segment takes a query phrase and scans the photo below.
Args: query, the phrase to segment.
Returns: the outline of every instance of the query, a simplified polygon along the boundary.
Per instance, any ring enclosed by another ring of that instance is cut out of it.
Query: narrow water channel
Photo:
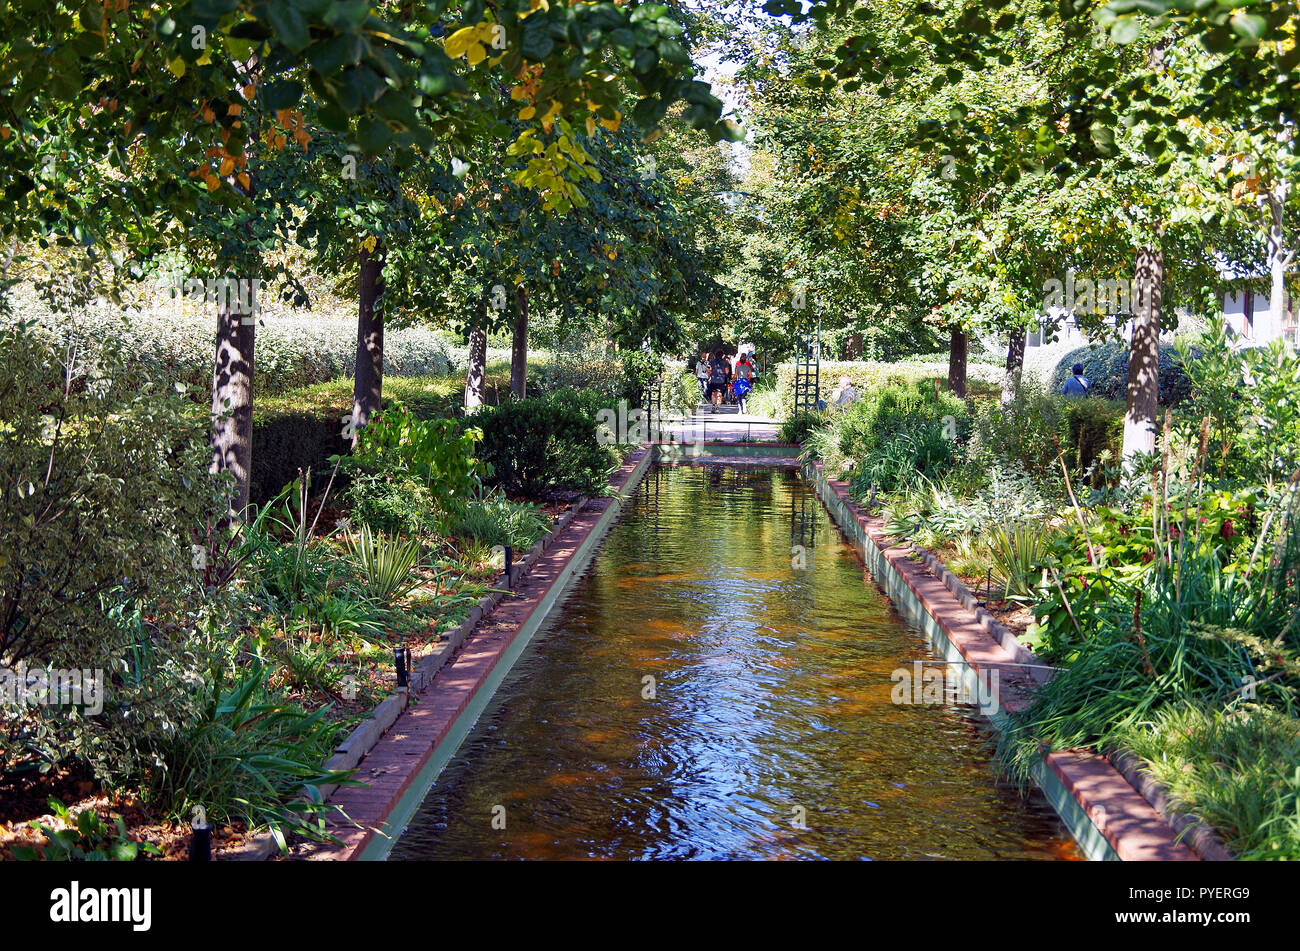
[[[682,467],[651,470],[585,574],[553,612],[430,791],[392,853],[392,859],[571,858],[1074,859],[1080,854],[1051,809],[1037,794],[1024,798],[997,780],[990,758],[991,737],[973,708],[954,705],[895,705],[890,672],[931,656],[924,640],[898,617],[800,476],[790,470]]]

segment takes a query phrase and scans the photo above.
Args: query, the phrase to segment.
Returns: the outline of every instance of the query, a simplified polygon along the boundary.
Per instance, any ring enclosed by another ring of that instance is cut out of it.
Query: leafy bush
[[[802,444],[806,442],[811,434],[817,431],[827,422],[828,418],[824,414],[816,413],[801,413],[787,419],[780,427],[779,436],[782,442],[792,444]]]
[[[49,805],[59,825],[55,827],[36,821],[30,822],[28,826],[45,834],[46,840],[42,846],[16,846],[11,849],[16,860],[23,861],[47,860],[54,861],[134,861],[144,855],[158,856],[162,851],[150,843],[141,843],[130,839],[121,815],[113,815],[114,823],[111,827],[102,819],[94,808],[85,808],[74,815],[60,800],[51,797]]]
[[[196,589],[189,531],[222,506],[208,472],[207,419],[193,412],[175,387],[159,388],[132,370],[118,347],[81,342],[66,350],[32,324],[21,322],[0,327],[0,456],[7,474],[0,485],[0,662],[10,665],[29,655],[55,667],[106,668],[132,636],[104,608],[115,603],[148,601],[161,616]]]
[[[964,402],[943,391],[937,393],[931,383],[890,384],[867,391],[842,411],[827,411],[825,425],[808,436],[806,452],[821,460],[830,471],[838,472],[857,466],[859,488],[866,489],[875,481],[887,493],[914,482],[920,477],[939,473],[952,464],[955,446],[965,435],[967,413]]]
[[[126,312],[110,302],[94,302],[70,316],[55,313],[34,296],[23,296],[15,301],[15,313],[36,320],[56,333],[62,342],[78,337],[96,340],[114,340],[136,369],[167,387],[178,381],[195,388],[195,401],[206,405],[212,387],[215,314],[186,301],[161,305],[139,312]],[[256,366],[258,396],[269,395],[350,375],[355,369],[356,339],[356,313],[312,317],[290,311],[267,313],[258,328]],[[384,373],[407,375],[445,374],[451,371],[453,350],[439,332],[420,327],[387,329],[385,333]]]
[[[353,521],[382,533],[420,539],[425,539],[438,534],[442,516],[436,494],[423,483],[412,478],[395,476],[385,472],[375,473],[362,473],[355,476],[343,495]]]
[[[481,499],[470,500],[450,524],[448,533],[463,537],[473,538],[489,546],[508,545],[521,551],[530,547],[551,528],[549,520],[531,504],[513,502],[498,492],[490,492]]]
[[[384,407],[360,432],[356,452],[350,457],[341,457],[347,468],[373,474],[383,472],[391,478],[417,480],[432,492],[443,510],[451,510],[477,490],[484,471],[482,463],[474,457],[475,446],[481,437],[480,431],[472,427],[461,427],[456,421],[444,419],[417,420],[401,402]]]
[[[948,469],[954,461],[954,441],[945,435],[942,423],[920,420],[888,437],[863,457],[857,468],[852,488],[856,497],[865,497],[875,484],[881,492],[890,493],[915,484],[922,478],[936,478]]]
[[[1130,356],[1130,345],[1122,341],[1108,341],[1072,350],[1061,358],[1049,379],[1049,391],[1059,395],[1066,378],[1071,375],[1073,363],[1081,363],[1090,385],[1089,395],[1109,400],[1126,401]],[[1173,345],[1161,345],[1159,349],[1158,389],[1160,405],[1170,407],[1190,397],[1192,386],[1185,369],[1185,358]],[[1188,355],[1195,356],[1196,351],[1192,350]]]
[[[1206,454],[1201,463],[1206,473],[1219,478],[1274,483],[1285,481],[1300,463],[1300,355],[1290,352],[1282,341],[1274,341],[1269,347],[1250,349],[1238,354],[1230,349],[1222,325],[1214,325],[1189,349],[1184,365],[1192,387],[1191,397],[1179,406],[1176,419],[1182,442],[1199,454],[1200,426],[1208,419]]]
[[[665,369],[663,357],[646,350],[637,349],[623,352],[621,360],[624,381],[620,397],[626,399],[631,406],[641,406],[643,393],[647,387],[656,382],[663,376]]]
[[[534,497],[559,488],[596,494],[604,489],[609,471],[617,460],[611,448],[599,445],[595,419],[582,408],[587,397],[571,392],[546,397],[512,401],[479,413],[475,418],[482,431],[481,458],[492,467],[488,484]]]
[[[946,390],[948,369],[947,361],[933,363],[910,361],[892,363],[859,361],[851,362],[822,360],[819,367],[819,398],[830,403],[842,375],[850,376],[859,393],[868,393],[887,384],[904,385],[927,383],[933,388],[933,381],[939,381],[940,390]],[[794,411],[795,363],[787,362],[777,366],[775,377],[775,391],[780,411],[775,417],[784,419]],[[968,381],[1000,386],[1005,371],[1001,366],[971,362],[967,368]]]
[[[1056,478],[1060,472],[1057,454],[1064,453],[1066,464],[1077,473],[1085,473],[1107,454],[1117,455],[1121,447],[1125,405],[1092,397],[1068,398],[1048,393],[1031,378],[1023,378],[1012,402],[1005,404],[994,401],[986,403],[976,417],[973,437],[968,453],[968,460],[984,463],[999,458],[1015,462],[1038,478]]]

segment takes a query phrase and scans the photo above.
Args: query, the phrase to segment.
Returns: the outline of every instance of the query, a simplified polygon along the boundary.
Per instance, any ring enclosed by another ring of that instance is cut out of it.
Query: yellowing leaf
[[[210,174],[206,177],[205,182],[209,192],[214,192],[220,188],[221,183],[220,179],[213,175]]]
[[[529,105],[520,110],[517,118],[522,121],[526,121],[531,119],[536,115],[536,110],[533,105]]]
[[[376,237],[372,235],[369,236],[361,242],[361,246],[369,253],[373,253],[376,246]]]
[[[221,162],[217,173],[222,176],[228,175],[234,170],[235,162],[232,157],[227,157]]]
[[[248,190],[251,186],[250,176],[245,172],[241,172],[236,177],[237,182],[243,189]]]
[[[449,58],[456,59],[465,54],[471,44],[476,40],[476,27],[464,27],[448,37],[444,44],[444,49]]]
[[[525,87],[522,85],[517,85],[511,88],[510,95],[512,100],[519,100],[525,94]]]
[[[588,116],[586,119],[586,125],[587,135],[590,136],[594,135],[596,128],[596,122],[593,116]]]
[[[467,59],[470,65],[476,65],[481,62],[486,58],[486,51],[483,45],[475,43],[468,48],[467,55]]]
[[[179,78],[184,76],[186,71],[186,64],[183,58],[178,56],[167,63],[169,69],[175,76]]]

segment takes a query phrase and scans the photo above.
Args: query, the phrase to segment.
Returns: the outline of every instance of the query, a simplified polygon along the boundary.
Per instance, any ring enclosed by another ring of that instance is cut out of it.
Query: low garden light
[[[398,646],[393,648],[397,682],[397,687],[402,688],[408,686],[409,680],[409,672],[411,664],[411,652],[409,648]]]
[[[207,822],[206,814],[202,807],[195,807],[194,817],[191,822],[192,834],[189,859],[193,862],[206,862],[211,861],[211,825]]]

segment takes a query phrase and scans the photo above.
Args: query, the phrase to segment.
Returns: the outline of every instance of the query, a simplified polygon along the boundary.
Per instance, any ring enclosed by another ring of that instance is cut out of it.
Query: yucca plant
[[[369,526],[363,524],[360,532],[346,535],[344,541],[349,554],[360,570],[360,579],[370,596],[387,603],[400,599],[420,584],[420,579],[413,574],[421,553],[420,542],[373,533]]]
[[[1033,595],[1033,576],[1042,564],[1046,550],[1048,532],[1040,526],[1027,522],[1021,522],[1008,526],[1000,525],[992,527],[987,534],[988,546],[994,577],[1002,586],[1006,597],[1029,597]]]

